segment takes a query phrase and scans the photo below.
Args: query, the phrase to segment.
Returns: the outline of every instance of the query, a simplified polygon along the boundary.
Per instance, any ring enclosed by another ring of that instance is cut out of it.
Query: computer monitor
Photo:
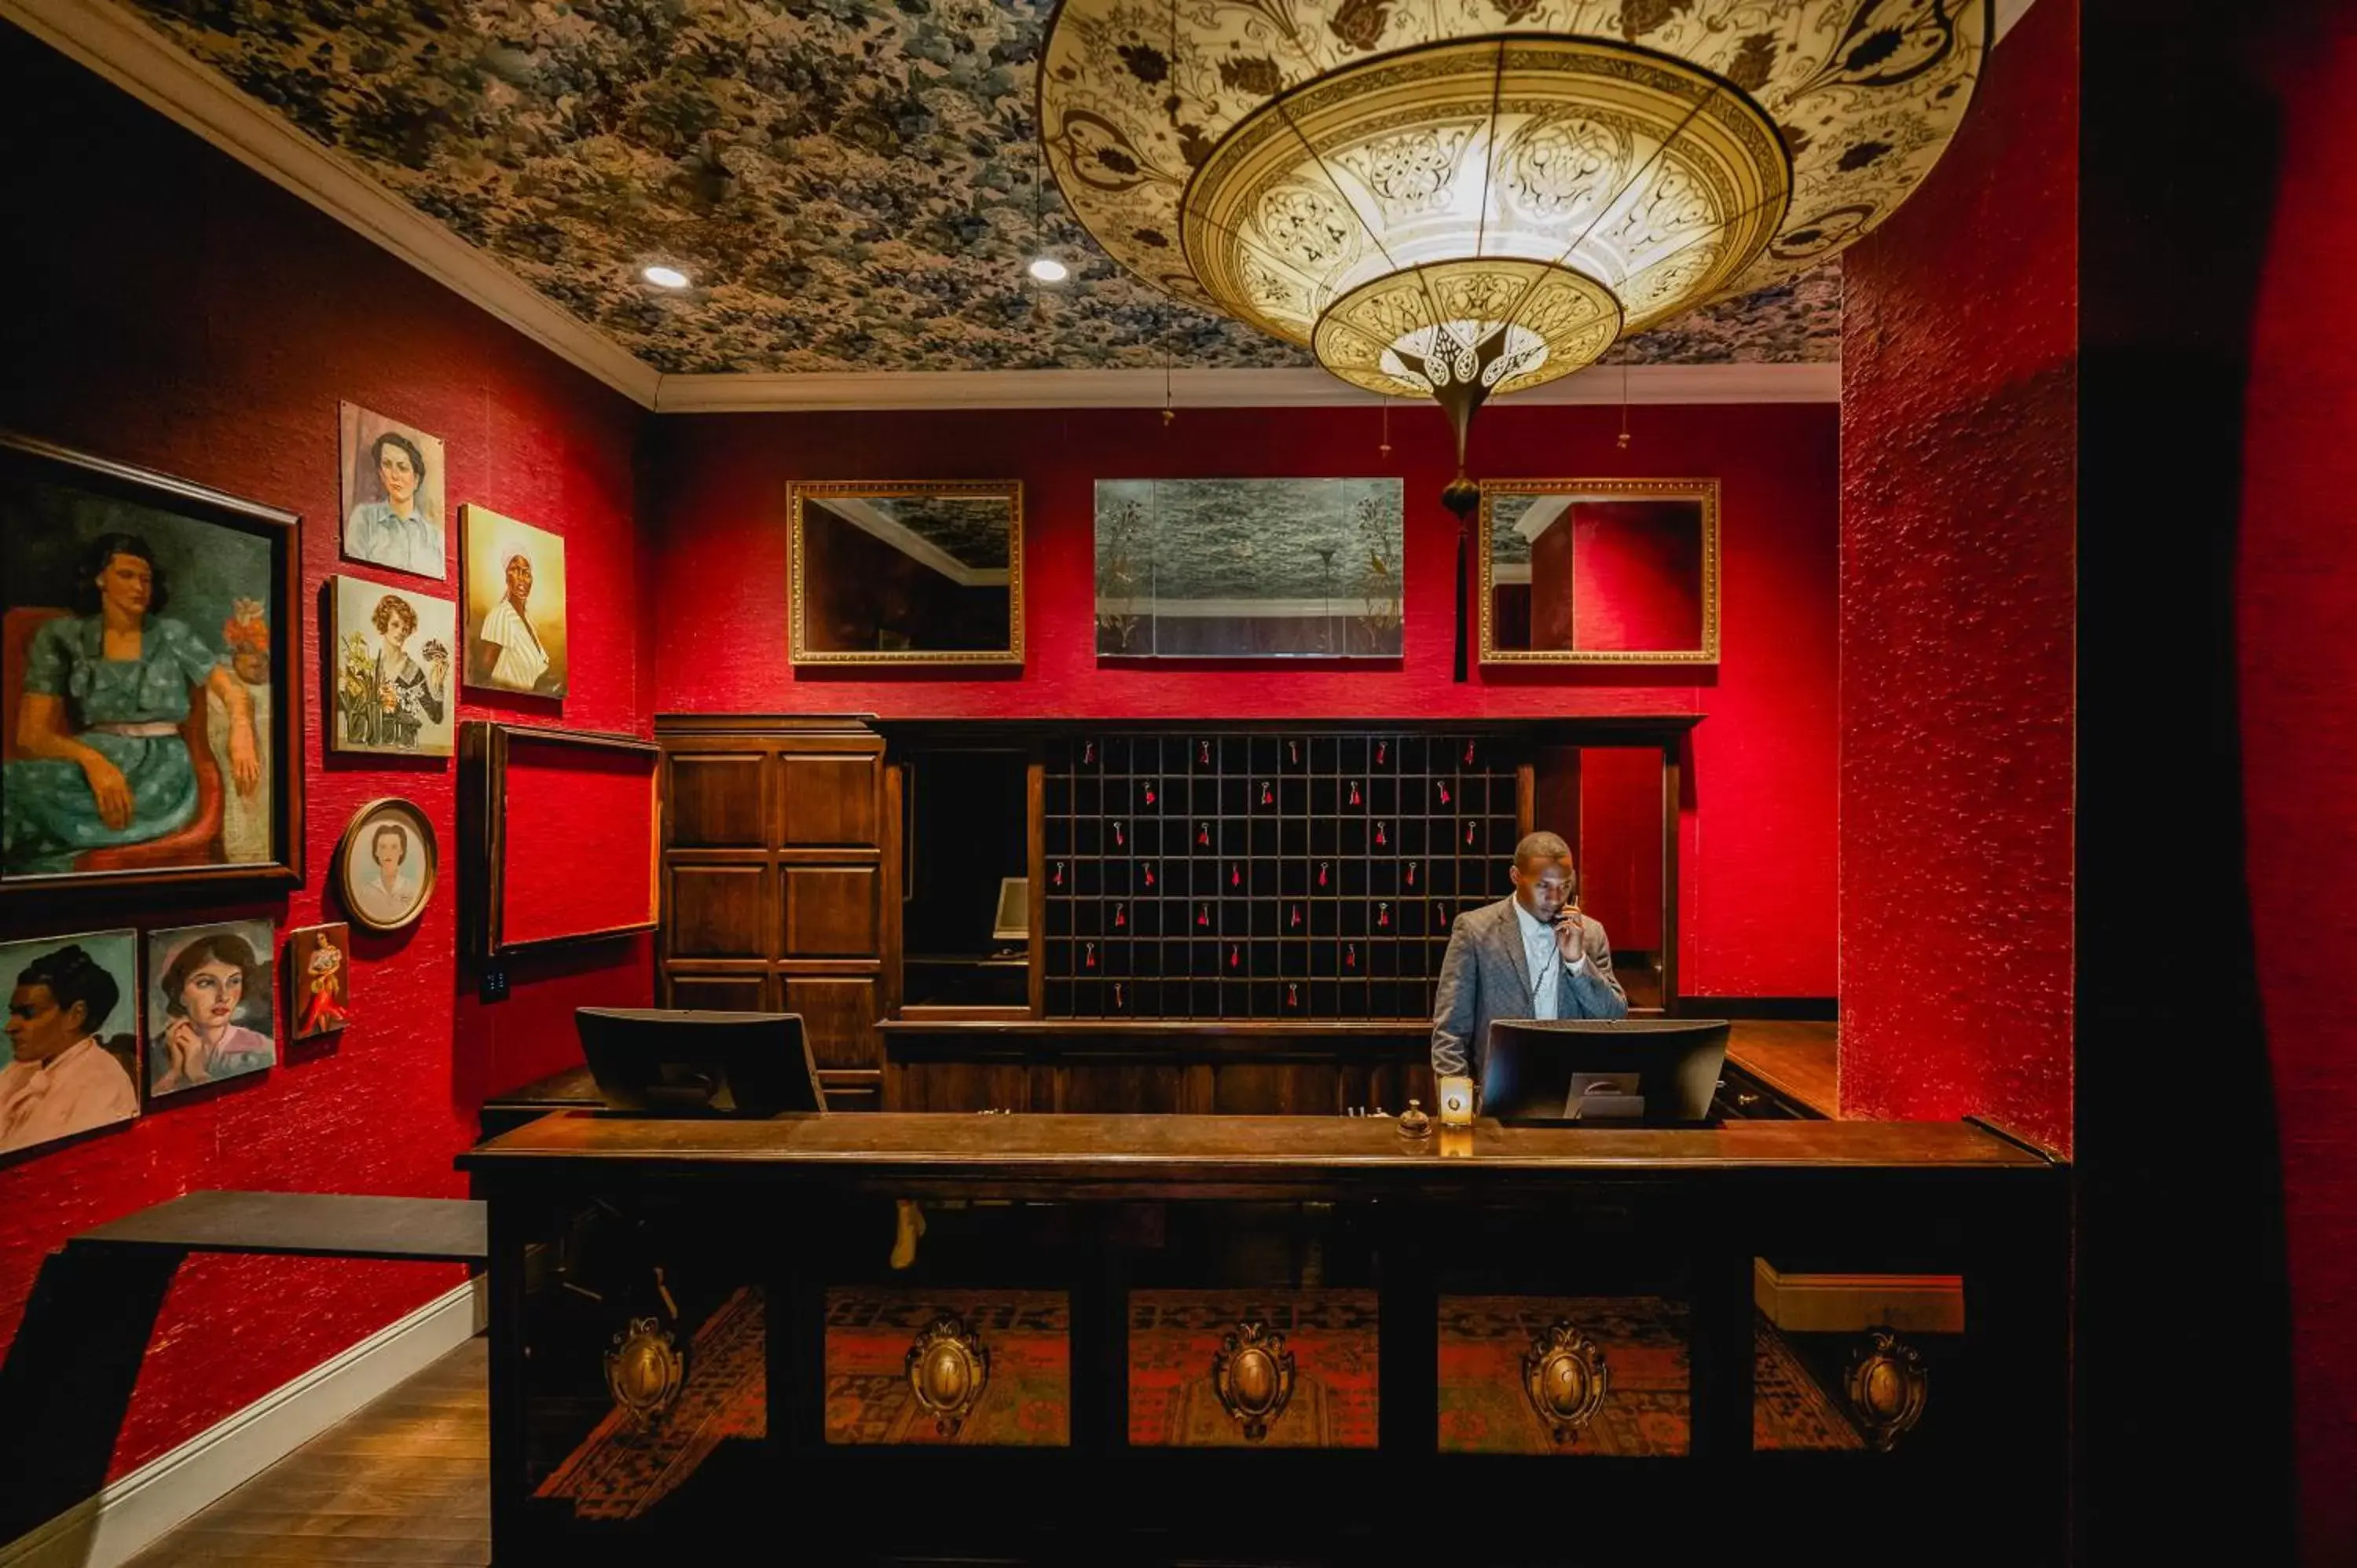
[[[1011,943],[1028,941],[1029,935],[1028,876],[1001,878],[992,936],[993,941]]]
[[[786,1112],[822,1112],[825,1105],[799,1015],[662,1009],[583,1008],[576,1009],[576,1026],[589,1069],[608,1109],[665,1115],[762,1118]]]
[[[1481,1087],[1480,1113],[1508,1123],[1613,1122],[1663,1124],[1706,1122],[1723,1064],[1730,1026],[1725,1019],[1630,1019],[1496,1020],[1491,1025]]]

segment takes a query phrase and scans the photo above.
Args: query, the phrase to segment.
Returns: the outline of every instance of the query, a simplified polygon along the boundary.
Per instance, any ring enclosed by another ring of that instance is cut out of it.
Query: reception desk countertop
[[[2050,1162],[1981,1126],[1964,1122],[1735,1122],[1709,1129],[1526,1128],[1481,1122],[1469,1132],[1407,1139],[1389,1117],[889,1113],[785,1117],[769,1121],[659,1120],[573,1112],[544,1117],[459,1156],[460,1168],[494,1180],[551,1166],[716,1171],[884,1179],[904,1191],[912,1177],[963,1183],[1115,1184],[1149,1197],[1149,1189],[1313,1188],[1339,1181],[1361,1193],[1394,1181],[1413,1188],[1564,1176],[1760,1175],[1781,1171],[2051,1171]]]

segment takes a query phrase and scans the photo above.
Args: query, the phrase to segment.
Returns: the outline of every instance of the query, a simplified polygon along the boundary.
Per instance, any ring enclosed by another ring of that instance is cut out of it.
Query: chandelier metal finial
[[[1631,335],[1714,301],[1772,285],[1832,255],[1880,221],[1921,182],[1963,119],[1991,36],[1989,0],[1199,0],[1157,12],[1127,0],[1062,0],[1042,53],[1039,105],[1049,165],[1075,216],[1115,260],[1160,290],[1309,349],[1334,374],[1382,395],[1430,397],[1447,410],[1460,442],[1482,403],[1575,372]]]

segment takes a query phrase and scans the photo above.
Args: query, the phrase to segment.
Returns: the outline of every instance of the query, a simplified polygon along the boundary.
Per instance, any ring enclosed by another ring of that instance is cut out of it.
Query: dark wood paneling
[[[670,866],[668,954],[675,958],[763,958],[768,955],[767,905],[768,869],[759,865],[673,865]]]
[[[813,1058],[822,1069],[881,1069],[882,1058],[874,1026],[877,1015],[878,984],[875,976],[786,975],[781,981],[785,1010],[802,1015]]]
[[[788,847],[849,846],[873,847],[879,843],[877,757],[872,755],[802,755],[788,753],[779,757],[781,807],[780,843]]]
[[[879,876],[877,866],[788,865],[782,869],[784,916],[782,958],[877,958],[881,950],[877,902]]]
[[[758,973],[721,975],[673,974],[668,976],[668,1006],[707,1010],[762,1012],[770,1010],[768,976]]]
[[[1212,1112],[1226,1114],[1336,1114],[1341,1109],[1340,1069],[1334,1065],[1286,1063],[1223,1063],[1215,1069]]]
[[[759,753],[673,754],[669,760],[671,846],[763,848],[765,843],[762,779],[767,758]]]
[[[1078,1113],[1177,1113],[1183,1111],[1184,1069],[1175,1064],[1128,1064],[1094,1060],[1069,1064],[1061,1069],[1057,1111]]]

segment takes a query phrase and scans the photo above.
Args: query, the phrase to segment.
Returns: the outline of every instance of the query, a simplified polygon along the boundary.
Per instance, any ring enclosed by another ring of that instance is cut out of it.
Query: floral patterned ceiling
[[[1039,185],[1032,94],[1049,0],[119,0],[267,108],[366,167],[385,187],[663,373],[1160,368],[1274,368],[1313,364],[1307,353],[1170,300],[1116,269]],[[1826,362],[1839,358],[1840,285],[1836,262],[1780,287],[1722,304],[1621,345],[1608,363]],[[1023,263],[1044,248],[1072,265],[1072,280],[1053,289],[1030,285]],[[688,272],[693,288],[666,294],[639,277],[656,261]],[[1627,0],[1629,8],[1675,10],[1678,0]]]

